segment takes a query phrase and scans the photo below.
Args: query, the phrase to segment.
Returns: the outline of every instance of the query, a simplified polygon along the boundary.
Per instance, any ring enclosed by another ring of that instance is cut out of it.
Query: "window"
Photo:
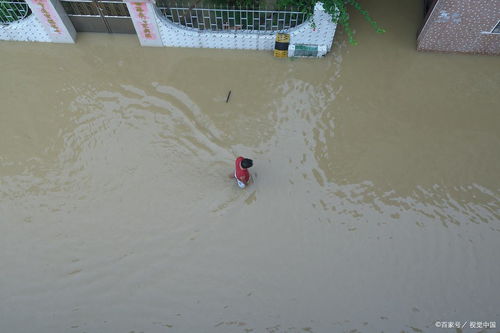
[[[495,33],[500,34],[500,21],[499,21],[496,26],[495,26],[491,32],[491,33]]]

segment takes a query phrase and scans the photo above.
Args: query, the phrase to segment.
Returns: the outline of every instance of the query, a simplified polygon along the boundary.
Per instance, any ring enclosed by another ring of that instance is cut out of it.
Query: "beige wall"
[[[435,6],[424,25],[417,39],[417,50],[424,51],[460,52],[469,53],[494,54],[500,54],[500,34],[490,34],[491,30],[500,21],[500,0],[438,0]]]

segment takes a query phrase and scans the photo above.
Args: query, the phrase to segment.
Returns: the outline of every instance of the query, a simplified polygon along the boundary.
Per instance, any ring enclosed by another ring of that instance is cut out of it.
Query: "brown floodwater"
[[[0,42],[0,88],[0,332],[118,332],[433,332],[437,321],[500,321],[500,57],[420,53],[415,52],[415,35],[422,18],[420,0],[364,1],[364,5],[388,32],[377,36],[357,14],[352,18],[359,46],[348,46],[341,31],[330,54],[324,59],[274,59],[271,52],[159,48],[141,48],[135,35],[79,34],[77,45]],[[242,191],[228,176],[237,155],[252,157],[254,184]]]

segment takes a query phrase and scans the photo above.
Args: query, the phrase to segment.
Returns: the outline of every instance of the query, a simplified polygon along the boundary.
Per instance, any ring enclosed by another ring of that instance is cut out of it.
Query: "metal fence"
[[[162,15],[174,23],[191,28],[203,30],[219,31],[230,30],[238,30],[263,32],[282,31],[299,25],[307,20],[307,15],[299,11],[294,10],[286,11],[259,9],[223,8],[197,8],[195,5],[191,6],[184,6],[170,5],[157,1],[157,7]]]
[[[121,1],[105,0],[61,0],[62,5],[68,15],[69,16],[92,17],[98,17],[102,16],[107,17],[130,17],[129,12],[125,3]]]
[[[0,0],[0,24],[6,25],[11,23],[22,19],[30,15],[31,11],[28,5],[22,0]]]
[[[129,33],[136,33],[126,3],[118,0],[60,0],[63,7],[77,32]]]

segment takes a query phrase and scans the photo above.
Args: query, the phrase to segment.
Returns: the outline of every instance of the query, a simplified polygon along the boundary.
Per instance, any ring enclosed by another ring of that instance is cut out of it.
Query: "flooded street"
[[[497,328],[486,332],[500,332],[500,57],[419,53],[415,51],[416,32],[421,21],[421,1],[362,1],[387,33],[377,36],[358,14],[352,20],[359,46],[348,46],[341,32],[326,59],[275,59],[270,52],[159,48],[141,48],[134,35],[79,34],[76,45],[0,42],[0,95],[2,102],[0,118],[0,332],[74,333],[227,332],[456,332],[435,327],[435,321],[496,321]],[[241,191],[228,176],[238,155],[254,159],[254,184]]]

